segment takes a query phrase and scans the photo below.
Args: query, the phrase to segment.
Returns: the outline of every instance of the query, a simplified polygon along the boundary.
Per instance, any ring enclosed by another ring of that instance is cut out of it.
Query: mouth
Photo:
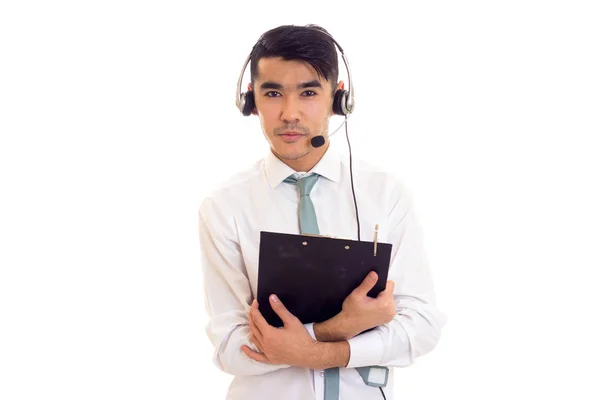
[[[305,136],[305,135],[299,132],[295,131],[287,131],[283,133],[278,136],[282,137],[285,141],[292,142],[300,138],[301,137]]]

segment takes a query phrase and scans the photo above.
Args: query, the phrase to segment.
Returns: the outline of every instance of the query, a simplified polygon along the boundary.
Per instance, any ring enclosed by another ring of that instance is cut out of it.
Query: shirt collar
[[[341,169],[342,167],[341,158],[338,152],[334,149],[333,150],[331,143],[321,159],[319,161],[308,173],[315,173],[325,178],[334,182],[339,182],[341,175]],[[272,150],[269,150],[265,163],[265,168],[266,176],[271,188],[274,188],[291,175],[298,172],[287,165],[273,154]]]

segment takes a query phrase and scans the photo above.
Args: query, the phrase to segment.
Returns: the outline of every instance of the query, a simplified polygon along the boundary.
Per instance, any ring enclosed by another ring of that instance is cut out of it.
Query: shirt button
[[[323,377],[324,377],[324,371],[320,371],[320,376]]]

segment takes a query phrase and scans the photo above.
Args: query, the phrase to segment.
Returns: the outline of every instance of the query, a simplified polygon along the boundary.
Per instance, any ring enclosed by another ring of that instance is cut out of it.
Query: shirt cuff
[[[345,368],[352,368],[368,366],[375,366],[380,364],[383,357],[384,351],[384,343],[380,333],[377,329],[376,329],[358,335],[348,340],[350,347],[350,356],[348,364]]]
[[[304,328],[305,327],[312,338],[313,340],[317,340],[314,331],[314,323],[307,323],[309,324],[304,324]]]

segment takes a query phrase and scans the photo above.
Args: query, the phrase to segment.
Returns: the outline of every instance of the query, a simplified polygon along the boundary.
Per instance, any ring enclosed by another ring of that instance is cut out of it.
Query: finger
[[[353,292],[362,297],[367,296],[368,292],[374,287],[378,280],[378,276],[376,272],[372,271],[365,277],[365,278],[362,282]]]
[[[258,307],[258,302],[255,300],[252,305],[251,311],[252,315],[253,322],[258,330],[263,334],[270,329],[274,329],[265,319],[260,311]]]
[[[255,344],[259,351],[263,353],[264,353],[264,349],[260,340],[258,340],[256,336],[252,334],[250,334],[250,341],[254,344]]]
[[[386,291],[389,290],[392,294],[394,293],[395,285],[395,281],[391,280],[388,280],[386,284]]]
[[[245,345],[242,345],[241,348],[244,353],[250,358],[256,361],[266,363],[270,363],[267,357],[263,354],[256,352]]]
[[[394,296],[394,289],[396,286],[396,282],[392,281],[388,281],[385,285],[385,290],[382,290],[377,296],[378,300],[379,299],[383,297],[390,297],[390,298]]]
[[[252,327],[253,325],[255,326],[253,315],[254,306],[254,302],[257,300],[253,300],[251,307],[248,313],[248,318],[249,326]]]
[[[258,339],[262,341],[262,334],[256,325],[253,317],[250,317],[249,320],[249,325],[251,333],[257,337]]]
[[[269,299],[270,299],[271,306],[275,312],[280,318],[285,326],[294,323],[298,320],[283,304],[279,298],[275,295],[271,295]]]

